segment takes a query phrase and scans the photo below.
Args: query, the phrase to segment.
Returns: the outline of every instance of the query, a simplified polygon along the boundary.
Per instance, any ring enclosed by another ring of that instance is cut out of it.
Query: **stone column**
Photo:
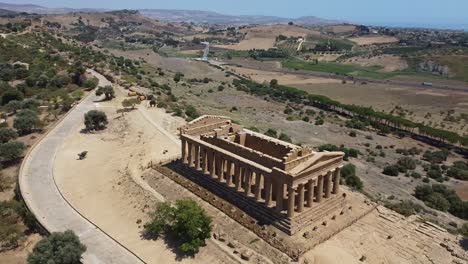
[[[187,153],[186,148],[187,143],[185,139],[183,137],[181,140],[182,159],[183,164],[187,164]]]
[[[228,160],[227,161],[226,179],[226,184],[228,187],[231,186],[232,178],[232,161]]]
[[[324,182],[325,188],[325,198],[329,198],[331,194],[332,184],[332,171],[328,171],[325,177],[325,184]]]
[[[304,195],[305,191],[304,184],[299,184],[298,189],[298,212],[303,212],[304,210]]]
[[[314,189],[315,181],[316,180],[312,179],[308,181],[306,186],[307,190],[307,198],[306,196],[307,203],[307,207],[312,207],[313,203],[314,195]]]
[[[200,170],[200,146],[197,144],[196,143],[194,150],[195,148],[195,168],[197,171]]]
[[[336,168],[333,177],[333,194],[338,194],[339,192],[340,178],[340,174],[341,168],[337,167],[339,168]]]
[[[255,174],[255,199],[256,201],[260,201],[261,197],[261,188],[260,183],[261,185],[261,180],[262,174],[258,171],[256,171]]]
[[[225,164],[224,156],[223,158],[220,154],[219,158],[219,162],[218,160],[219,165],[218,176],[218,181],[221,182],[225,179],[223,178],[224,174],[224,162]]]
[[[275,183],[276,187],[276,209],[279,213],[280,212],[283,210],[284,190],[284,184],[281,182],[277,183]]]
[[[264,177],[264,182],[265,198],[265,202],[267,207],[271,206],[272,198],[272,183],[270,177]]]
[[[251,194],[251,186],[252,174],[252,170],[250,168],[246,168],[244,173],[245,177],[244,187],[245,195],[248,196]]]
[[[215,153],[214,151],[210,151],[209,156],[209,163],[210,177],[213,178],[215,177]]]
[[[242,168],[240,164],[236,162],[235,167],[235,187],[237,191],[240,191],[241,189],[241,178]]]
[[[317,190],[316,196],[316,200],[318,203],[322,201],[323,195],[323,186],[324,182],[323,175],[319,175],[318,177]]]
[[[204,174],[208,174],[209,163],[208,156],[208,152],[206,148],[204,147],[203,146],[201,150],[202,158],[202,166],[203,172]]]
[[[288,201],[287,216],[291,218],[292,217],[294,216],[295,204],[295,190],[292,186],[288,186]]]
[[[192,149],[193,145],[191,142],[188,142],[188,163],[189,167],[192,167],[193,161],[193,153]]]

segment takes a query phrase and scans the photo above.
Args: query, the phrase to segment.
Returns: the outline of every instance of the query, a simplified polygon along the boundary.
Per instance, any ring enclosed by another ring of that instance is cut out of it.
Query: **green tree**
[[[4,128],[0,128],[0,143],[5,143],[11,140],[13,140],[17,138],[18,136],[17,132],[11,128],[3,127]]]
[[[179,72],[176,72],[174,77],[173,79],[176,84],[181,81],[181,79],[183,76],[183,74]]]
[[[468,223],[464,223],[460,229],[459,228],[459,233],[465,237],[466,238],[468,238]]]
[[[21,101],[15,100],[10,100],[5,106],[5,107],[8,112],[16,113],[17,111],[17,110],[21,109],[23,105]]]
[[[383,174],[391,176],[398,176],[400,171],[399,168],[399,166],[395,165],[389,165],[384,167]]]
[[[103,95],[104,93],[106,101],[107,100],[110,100],[115,97],[115,92],[112,86],[105,86],[103,87],[99,87],[96,91],[96,95],[99,96]]]
[[[13,89],[9,89],[11,90],[8,90],[4,93],[3,94],[1,98],[1,104],[4,105],[8,104],[9,102],[14,100],[18,101],[22,101],[24,97],[22,93],[20,91]]]
[[[140,100],[136,98],[132,98],[128,99],[124,99],[122,102],[122,106],[126,108],[131,107],[133,109],[134,109],[136,104],[140,104]]]
[[[198,252],[200,247],[205,246],[205,240],[209,238],[212,230],[212,220],[200,206],[194,201],[190,199],[185,199],[181,200],[177,200],[174,206],[166,202],[158,205],[155,211],[150,214],[151,221],[144,225],[144,233],[147,238],[156,238],[163,233],[169,233],[175,236],[179,244],[179,249],[187,254],[194,254]]]
[[[280,140],[291,143],[292,141],[290,137],[286,134],[285,133],[281,133],[279,137]]]
[[[72,230],[68,230],[62,233],[52,233],[49,237],[45,237],[35,245],[33,252],[29,255],[27,260],[28,264],[80,264],[82,254],[86,251],[86,246],[81,243],[77,235]]]
[[[84,119],[84,123],[87,131],[95,131],[104,129],[108,123],[107,117],[105,113],[101,111],[95,110],[90,110],[85,114]]]
[[[277,79],[272,79],[270,82],[270,87],[275,87],[279,85],[277,84],[279,84]]]
[[[274,129],[269,128],[264,134],[267,136],[275,138],[277,138],[278,134],[277,136],[277,131]]]
[[[25,145],[21,142],[15,141],[9,141],[9,142],[1,144],[0,147],[0,158],[4,161],[13,161],[19,158],[23,155],[25,149],[26,149]]]
[[[37,112],[34,111],[29,109],[24,109],[26,110],[21,110],[17,115],[14,121],[13,126],[19,133],[20,134],[24,135],[25,134],[31,133],[39,124],[39,118]]]

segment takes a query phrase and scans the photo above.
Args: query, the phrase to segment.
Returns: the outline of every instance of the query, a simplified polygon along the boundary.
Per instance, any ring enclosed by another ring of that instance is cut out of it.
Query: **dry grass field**
[[[369,58],[359,57],[354,57],[343,62],[345,63],[352,64],[363,66],[380,66],[383,68],[380,72],[390,72],[402,70],[406,69],[408,66],[407,62],[399,56],[387,55],[381,55],[373,57]]]
[[[388,36],[370,36],[368,37],[364,37],[350,38],[349,40],[354,42],[361,46],[364,45],[380,44],[385,43],[391,43],[400,41],[397,38]]]
[[[244,39],[239,42],[239,43],[231,45],[213,45],[216,47],[234,50],[267,49],[273,48],[275,44],[277,36],[282,35],[290,37],[305,37],[308,35],[317,35],[320,33],[315,31],[296,26],[282,25],[274,25],[270,26],[259,26],[240,30],[242,33],[246,34]]]

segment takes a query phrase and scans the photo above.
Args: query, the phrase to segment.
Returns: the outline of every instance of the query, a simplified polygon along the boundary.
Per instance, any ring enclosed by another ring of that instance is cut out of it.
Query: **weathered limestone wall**
[[[202,135],[202,140],[219,147],[225,150],[233,153],[240,156],[269,168],[275,167],[280,168],[284,166],[281,160],[268,155],[265,155],[260,152],[251,149],[243,146],[237,143],[228,141],[224,139],[213,137],[203,137]]]
[[[235,142],[239,144],[243,145],[248,148],[264,153],[268,155],[279,159],[283,159],[291,150],[291,148],[287,146],[279,144],[278,142],[269,140],[270,139],[258,137],[254,135],[247,133],[243,133],[236,136]]]

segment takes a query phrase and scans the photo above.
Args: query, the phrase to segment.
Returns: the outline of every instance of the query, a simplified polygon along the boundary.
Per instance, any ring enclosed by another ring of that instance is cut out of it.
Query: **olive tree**
[[[84,122],[86,129],[86,130],[90,131],[101,130],[105,128],[108,123],[107,117],[105,113],[101,111],[95,110],[90,110],[85,114],[84,118]]]
[[[62,233],[58,232],[54,233],[38,242],[33,249],[33,252],[29,255],[27,260],[28,264],[45,264],[43,263],[52,264],[80,264],[81,256],[86,250],[86,246],[81,243],[77,235],[72,230],[68,230]]]
[[[190,199],[184,199],[182,200],[177,200],[175,204],[173,205],[167,202],[158,204],[156,210],[150,214],[151,221],[144,225],[144,235],[148,238],[156,238],[164,233],[169,233],[177,239],[179,249],[187,254],[194,254],[198,252],[200,247],[205,246],[205,240],[209,238],[212,230],[212,220],[207,214],[204,209],[199,206],[196,202]]]
[[[13,126],[19,133],[20,134],[24,135],[25,134],[31,133],[39,124],[39,120],[38,113],[32,110],[28,109],[24,109],[18,113],[14,121]]]
[[[106,86],[102,87],[99,87],[96,91],[96,95],[98,96],[105,95],[105,99],[108,100],[113,100],[111,99],[115,97],[115,92],[112,86]]]

